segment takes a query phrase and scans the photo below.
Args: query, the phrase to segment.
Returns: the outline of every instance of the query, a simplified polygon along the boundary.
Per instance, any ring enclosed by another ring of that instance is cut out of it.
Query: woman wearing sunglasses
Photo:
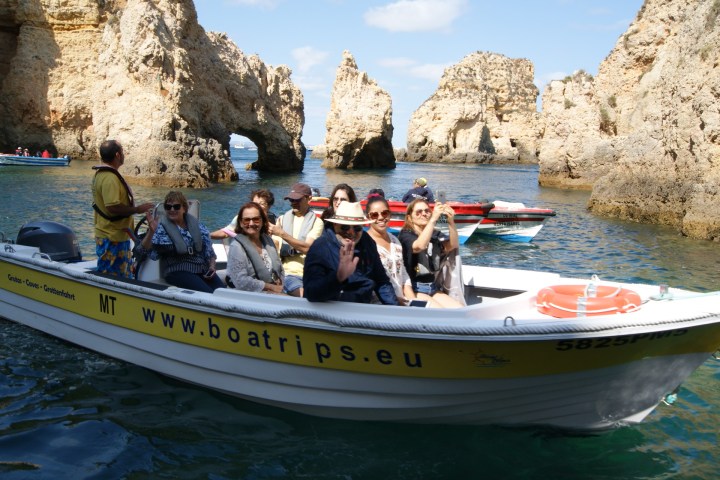
[[[273,241],[269,234],[268,219],[264,209],[258,203],[248,202],[240,208],[237,217],[238,221],[235,230],[236,235],[229,248],[227,268],[228,283],[235,288],[241,290],[259,292],[282,293],[284,277],[284,272],[281,261]]]
[[[154,216],[151,211],[147,212],[148,230],[139,246],[140,253],[149,252],[151,260],[160,260],[165,280],[170,284],[178,287],[212,293],[215,289],[224,287],[223,281],[215,274],[216,255],[213,250],[208,229],[193,216],[188,213],[188,201],[181,192],[171,191],[165,196],[164,205],[165,215],[161,217]]]
[[[393,286],[400,303],[406,305],[413,299],[417,297],[413,290],[412,285],[404,264],[402,246],[398,238],[388,231],[388,226],[391,216],[389,204],[385,198],[379,195],[372,195],[368,197],[366,208],[366,214],[371,223],[367,232],[370,237],[374,241],[383,266]]]
[[[325,229],[321,237],[314,241],[306,256],[303,276],[304,296],[311,301],[321,301],[336,300],[361,303],[371,303],[374,292],[383,304],[397,305],[398,301],[393,287],[381,262],[374,242],[363,230],[363,226],[369,223],[359,202],[341,202],[332,217],[327,219],[328,224],[333,226]]]
[[[337,209],[341,202],[357,202],[357,198],[353,188],[347,184],[342,183],[335,186],[329,198],[329,206],[325,209],[321,215],[321,220],[326,221],[334,215],[335,210]],[[326,222],[326,227],[330,227],[333,225],[330,225]]]
[[[455,212],[449,205],[437,203],[432,211],[425,199],[415,199],[407,207],[404,225],[399,235],[399,239],[402,245],[404,262],[411,280],[413,290],[421,300],[431,299],[440,306],[448,308],[464,306],[448,295],[438,278],[441,268],[441,262],[444,257],[459,248],[459,241],[454,219]],[[449,236],[434,227],[442,215],[446,216],[448,225]]]

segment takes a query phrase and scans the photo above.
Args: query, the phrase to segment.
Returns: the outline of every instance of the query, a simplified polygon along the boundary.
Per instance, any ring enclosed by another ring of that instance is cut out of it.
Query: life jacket
[[[312,228],[317,217],[313,211],[309,210],[304,216],[302,221],[303,221],[299,235],[297,238],[302,241],[305,241],[309,233]],[[283,216],[282,227],[285,231],[292,235],[294,228],[294,221],[297,219],[292,210],[288,210]],[[280,256],[283,258],[293,255],[297,253],[287,242],[282,241],[280,251]]]
[[[95,175],[96,177],[99,172],[111,172],[116,175],[126,190],[129,203],[130,206],[134,206],[134,199],[132,191],[120,173],[113,167],[102,165],[92,166],[92,169],[96,170]],[[112,216],[104,212],[98,207],[96,203],[92,203],[92,208],[102,217],[109,221],[113,222],[127,218],[132,216],[132,214],[126,215],[120,215]]]
[[[242,246],[254,269],[258,279],[266,283],[274,283],[275,278],[281,278],[282,270],[282,265],[273,241],[271,237],[265,233],[260,236],[262,245],[268,253],[271,261],[271,268],[269,271],[262,258],[261,254],[257,252],[255,246],[245,234],[238,234],[233,238]]]
[[[187,254],[191,255],[198,254],[203,252],[203,245],[202,236],[197,218],[192,215],[185,213],[185,220],[190,234],[193,240],[193,244],[189,249],[176,225],[164,215],[160,221],[173,244],[176,251],[179,255],[183,255]]]

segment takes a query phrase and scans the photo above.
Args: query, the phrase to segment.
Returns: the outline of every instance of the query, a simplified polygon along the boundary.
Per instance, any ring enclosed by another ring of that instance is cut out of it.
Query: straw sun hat
[[[370,220],[366,218],[362,209],[360,202],[350,202],[342,201],[332,217],[328,218],[327,221],[334,223],[345,225],[365,225],[370,223]]]

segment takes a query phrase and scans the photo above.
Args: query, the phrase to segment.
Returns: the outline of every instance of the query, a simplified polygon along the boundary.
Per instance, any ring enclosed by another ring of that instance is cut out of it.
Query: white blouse
[[[411,281],[405,267],[403,260],[403,255],[402,246],[399,240],[392,234],[388,232],[390,240],[390,252],[376,242],[378,252],[382,263],[389,278],[395,290],[396,295],[400,298],[404,298],[403,285],[411,285]]]

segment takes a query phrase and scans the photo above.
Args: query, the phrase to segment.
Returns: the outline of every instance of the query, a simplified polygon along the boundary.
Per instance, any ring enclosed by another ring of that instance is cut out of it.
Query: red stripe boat
[[[513,203],[498,201],[491,203],[465,203],[452,201],[447,203],[456,211],[455,219],[460,243],[465,243],[473,234],[480,234],[492,236],[508,241],[521,242],[529,242],[541,229],[545,220],[557,214],[552,209],[529,208],[520,203]],[[407,204],[400,201],[388,200],[392,214],[389,225],[390,231],[399,232],[404,223]],[[329,199],[325,197],[313,197],[309,204],[318,217],[329,204]],[[439,223],[438,225],[441,230],[448,228]],[[366,200],[361,200],[362,206],[365,207]]]

